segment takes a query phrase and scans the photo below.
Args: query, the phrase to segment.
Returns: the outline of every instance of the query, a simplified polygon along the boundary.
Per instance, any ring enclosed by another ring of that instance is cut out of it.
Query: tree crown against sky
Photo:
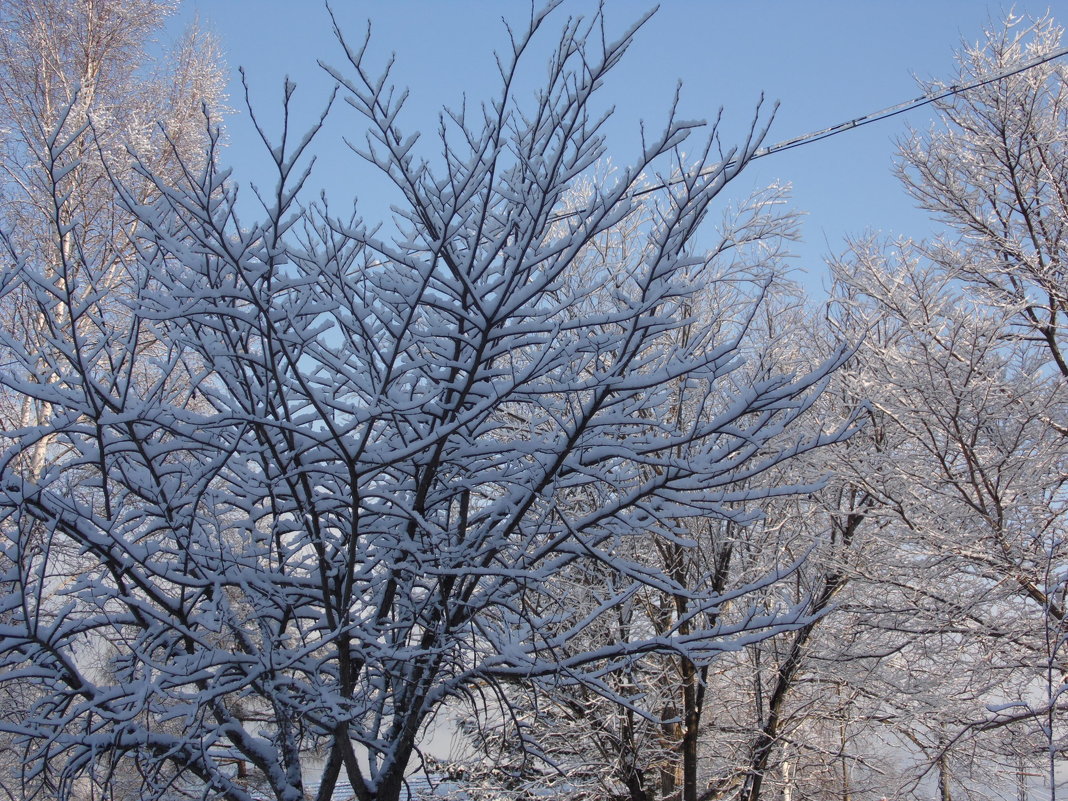
[[[586,190],[581,214],[565,215],[576,183],[604,154],[600,113],[590,105],[604,78],[630,47],[636,29],[604,35],[600,17],[564,20],[537,12],[506,41],[496,99],[442,116],[439,160],[420,162],[397,121],[404,95],[368,65],[363,48],[340,37],[346,66],[333,73],[369,131],[356,147],[403,195],[397,236],[324,204],[301,205],[309,133],[288,115],[293,85],[286,86],[282,137],[262,131],[277,176],[258,221],[236,215],[236,188],[219,163],[219,134],[211,127],[201,156],[176,155],[173,174],[137,157],[130,172],[115,170],[91,126],[62,137],[64,114],[37,143],[48,212],[38,220],[53,247],[29,250],[9,234],[3,299],[41,321],[32,338],[4,330],[4,395],[38,411],[4,432],[0,492],[4,533],[3,684],[22,696],[0,723],[24,750],[24,779],[67,797],[85,784],[131,782],[145,798],[198,784],[235,801],[250,800],[256,783],[282,801],[303,797],[308,749],[327,754],[320,799],[344,776],[362,801],[398,799],[422,726],[448,699],[503,680],[579,685],[628,703],[608,677],[645,653],[675,653],[697,664],[806,621],[805,603],[785,604],[770,589],[793,565],[775,564],[746,584],[715,593],[699,575],[686,585],[639,558],[629,542],[653,534],[684,550],[697,547],[684,523],[701,518],[751,522],[755,500],[812,489],[808,483],[761,483],[760,476],[799,455],[842,439],[849,423],[796,429],[847,352],[840,346],[806,372],[774,369],[740,382],[741,355],[768,288],[762,276],[730,274],[691,244],[717,196],[745,165],[764,133],[758,124],[722,164],[716,134],[694,141],[693,126],[672,116],[660,134],[647,134],[640,159]],[[688,612],[667,627],[591,647],[582,635],[650,586],[687,598]],[[111,179],[125,245],[99,258],[70,180],[92,162]],[[511,96],[531,37],[557,42],[543,92],[532,101]],[[631,195],[654,170],[678,179],[647,209],[630,248],[606,247],[614,231],[642,210]],[[549,593],[551,577],[584,569],[604,574],[579,607]],[[694,301],[719,281],[747,283],[753,293],[706,319]],[[252,779],[231,770],[235,758],[251,766]]]
[[[638,123],[653,125],[666,114],[677,83],[682,81],[681,111],[686,118],[713,120],[723,108],[728,142],[743,135],[759,97],[780,105],[769,139],[773,142],[842,122],[918,95],[918,81],[932,81],[954,73],[953,49],[973,45],[1001,21],[1004,9],[999,5],[957,1],[932,5],[918,2],[864,6],[835,0],[815,5],[775,4],[769,12],[747,5],[663,4],[645,27],[640,44],[656,54],[624,60],[602,90],[603,108],[616,108],[606,127],[613,155],[624,161],[638,149]],[[790,187],[797,208],[805,211],[800,240],[792,245],[794,276],[815,296],[827,288],[824,257],[842,252],[844,239],[867,232],[922,238],[939,227],[902,192],[891,170],[905,121],[922,129],[935,115],[923,110],[752,164],[737,187],[741,196],[773,183]],[[502,17],[519,25],[526,7],[500,8],[476,3],[422,3],[380,7],[374,11],[372,53],[383,59],[398,52],[397,82],[411,87],[407,121],[432,117],[442,103],[458,106],[464,97],[486,97],[494,88],[493,44],[502,36]],[[330,81],[316,62],[333,58],[322,47],[322,32],[329,23],[324,10],[285,3],[199,3],[186,1],[182,14],[198,14],[226,43],[231,72],[230,97],[237,102],[244,96],[236,68],[247,67],[254,99],[267,113],[286,74],[299,84],[309,114],[330,91]],[[353,185],[364,202],[374,203],[379,185],[353,165],[353,172],[327,169],[345,156],[341,138],[356,121],[340,110],[322,146],[323,158],[309,185],[325,188],[336,201],[348,203]],[[224,158],[245,181],[270,173],[270,164],[258,155],[258,138],[241,111],[227,123],[233,146]],[[1012,6],[1019,17],[1068,16],[1064,3],[1028,2]],[[622,25],[648,9],[639,3],[607,8],[611,24]],[[335,9],[347,30],[362,30],[367,20],[358,7]],[[588,13],[595,3],[569,3],[564,13]]]

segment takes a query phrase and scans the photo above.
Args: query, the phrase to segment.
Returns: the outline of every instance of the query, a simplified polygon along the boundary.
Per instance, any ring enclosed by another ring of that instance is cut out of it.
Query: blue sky
[[[682,81],[682,117],[713,119],[722,106],[729,139],[745,131],[760,95],[781,103],[769,139],[773,142],[847,120],[918,95],[916,79],[950,78],[954,73],[953,52],[963,41],[976,42],[986,26],[998,23],[1009,7],[972,0],[789,2],[785,0],[723,1],[667,0],[639,34],[636,42],[605,87],[601,100],[617,109],[609,128],[609,152],[616,163],[626,163],[638,149],[638,123],[660,129],[677,82]],[[909,127],[927,128],[933,116],[926,108],[754,163],[732,186],[729,199],[739,200],[754,189],[776,181],[792,184],[794,208],[806,212],[802,242],[795,245],[797,277],[814,291],[823,283],[823,256],[843,250],[845,237],[870,232],[922,238],[937,229],[901,190],[891,172],[897,140]],[[432,134],[440,106],[488,99],[497,87],[492,51],[505,43],[502,16],[520,26],[530,7],[526,2],[398,0],[390,2],[334,2],[335,10],[355,41],[362,37],[368,18],[372,23],[372,62],[383,65],[391,52],[396,54],[395,80],[412,90],[402,127]],[[225,158],[244,182],[266,182],[262,148],[251,129],[235,69],[245,67],[258,113],[274,124],[284,75],[298,82],[297,113],[309,122],[329,92],[330,80],[316,64],[319,59],[341,67],[342,59],[323,6],[316,0],[186,0],[175,27],[196,14],[220,37],[231,73],[229,147]],[[318,146],[319,161],[310,185],[326,190],[333,204],[348,204],[354,196],[370,219],[385,214],[384,189],[340,140],[361,135],[360,120],[347,108],[337,107]],[[651,6],[634,0],[614,0],[606,5],[610,30],[620,31]],[[550,21],[543,42],[547,47],[569,14],[589,14],[596,6],[587,0],[567,0]],[[1068,23],[1068,0],[1015,3],[1016,14],[1041,15],[1048,10],[1063,24]],[[537,53],[527,66],[534,77],[545,62]]]

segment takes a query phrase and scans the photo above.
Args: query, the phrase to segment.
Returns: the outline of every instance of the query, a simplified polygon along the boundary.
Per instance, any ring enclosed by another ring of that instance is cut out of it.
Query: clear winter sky
[[[629,162],[638,150],[640,121],[659,132],[678,81],[682,82],[681,117],[712,120],[724,108],[726,141],[744,134],[761,94],[780,105],[768,141],[775,142],[845,121],[920,95],[915,78],[950,80],[954,75],[953,50],[981,39],[984,28],[1004,17],[1009,7],[979,0],[824,0],[733,0],[665,0],[607,83],[601,101],[616,108],[609,129],[608,152],[616,163]],[[775,182],[791,183],[795,208],[806,213],[802,242],[795,245],[797,278],[816,291],[824,280],[823,256],[842,251],[846,237],[871,232],[920,238],[936,230],[925,214],[915,209],[891,172],[898,140],[911,127],[928,128],[934,115],[928,107],[753,163],[728,190],[728,200],[739,200],[756,188]],[[501,16],[518,27],[529,14],[529,3],[480,0],[401,0],[374,2],[333,1],[336,12],[354,44],[362,39],[368,18],[372,23],[371,64],[381,65],[395,52],[394,80],[412,90],[402,129],[424,131],[424,152],[432,156],[438,109],[467,98],[469,105],[491,97],[499,85],[492,52],[507,45]],[[298,84],[297,115],[309,123],[329,92],[331,81],[317,65],[319,59],[343,68],[343,58],[319,0],[187,0],[172,32],[195,14],[221,39],[230,76],[227,162],[243,181],[269,186],[262,146],[250,125],[236,68],[245,67],[257,110],[275,131],[282,79],[287,74]],[[350,108],[337,104],[317,147],[319,161],[310,183],[325,190],[339,212],[356,197],[367,218],[388,216],[388,192],[341,142],[342,135],[362,141],[361,121]],[[653,4],[636,0],[607,0],[608,30],[619,33]],[[588,14],[597,7],[588,0],[565,0],[544,29],[541,42],[548,49],[568,14]],[[1040,15],[1049,10],[1061,24],[1068,24],[1068,0],[1020,0],[1013,8],[1017,15]],[[528,90],[545,70],[545,48],[527,62]]]

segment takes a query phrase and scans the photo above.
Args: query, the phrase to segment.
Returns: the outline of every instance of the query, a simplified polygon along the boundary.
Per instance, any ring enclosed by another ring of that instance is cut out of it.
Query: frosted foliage
[[[1064,265],[1068,236],[1068,118],[1068,74],[1062,60],[1055,60],[938,102],[941,124],[926,135],[915,134],[902,145],[901,175],[907,188],[920,204],[948,225],[951,234],[929,248],[933,260],[970,285],[990,304],[1013,312],[1012,332],[1043,343],[1055,369],[1068,378],[1068,358],[1065,354],[1064,316],[1068,311]],[[1036,21],[1010,17],[1004,27],[988,32],[985,41],[958,52],[959,84],[1054,53],[1061,45],[1062,31],[1048,16]]]
[[[1013,312],[995,308],[904,244],[896,252],[859,242],[847,260],[835,265],[842,325],[871,330],[854,363],[839,376],[871,399],[873,447],[845,467],[876,502],[869,518],[880,526],[883,553],[865,580],[882,588],[864,603],[878,629],[881,647],[894,655],[878,664],[866,683],[884,686],[885,734],[900,752],[901,789],[922,796],[924,777],[936,776],[979,797],[995,797],[1025,769],[1040,778],[1051,735],[1063,728],[1063,712],[1055,677],[1063,665],[1065,502],[1063,482],[1068,456],[1059,421],[1064,419],[1065,385],[1043,345],[1011,336]]]
[[[325,759],[318,798],[344,780],[361,800],[398,798],[423,725],[447,699],[494,682],[548,680],[623,700],[613,675],[647,653],[681,653],[697,664],[805,621],[804,606],[772,606],[720,620],[713,611],[774,584],[783,571],[774,569],[727,593],[695,592],[631,555],[651,531],[689,548],[688,520],[752,520],[752,500],[803,489],[754,481],[772,466],[843,436],[837,432],[789,436],[843,356],[840,352],[806,373],[737,382],[742,336],[754,310],[723,320],[688,317],[688,301],[719,269],[691,243],[713,200],[757,149],[760,129],[718,166],[705,159],[683,164],[676,149],[694,131],[673,117],[631,165],[587,191],[580,213],[562,216],[572,185],[605,154],[590,98],[632,39],[601,39],[600,20],[566,23],[542,93],[522,104],[508,93],[529,40],[545,21],[538,13],[500,56],[503,92],[484,108],[442,116],[439,161],[425,164],[398,125],[404,95],[367,69],[363,48],[345,47],[344,67],[331,71],[369,131],[359,151],[393,180],[404,198],[395,235],[298,199],[307,168],[301,157],[317,131],[267,141],[278,170],[260,221],[236,220],[236,187],[217,165],[215,136],[198,168],[170,181],[142,164],[136,179],[116,176],[120,200],[137,219],[129,292],[112,307],[93,294],[104,273],[47,271],[15,252],[0,277],[2,292],[24,292],[45,324],[39,350],[3,333],[4,393],[48,411],[42,420],[6,431],[0,473],[5,581],[0,647],[4,682],[32,680],[43,692],[25,709],[0,723],[20,738],[26,772],[66,798],[132,764],[138,798],[160,797],[179,789],[241,801],[304,798],[304,757],[313,750]],[[648,586],[688,598],[687,618],[624,640],[583,635]],[[590,249],[634,213],[633,191],[655,170],[675,176],[631,249]],[[547,596],[550,576],[584,571],[609,577],[596,603],[569,606]],[[680,380],[692,415],[668,413]],[[77,216],[59,235],[79,252]],[[59,164],[67,141],[57,137],[46,142]],[[32,468],[39,443],[48,444],[42,467]],[[71,203],[57,174],[55,201]]]

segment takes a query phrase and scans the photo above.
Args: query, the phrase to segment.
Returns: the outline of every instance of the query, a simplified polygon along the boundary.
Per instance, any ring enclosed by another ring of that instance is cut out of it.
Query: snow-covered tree
[[[838,351],[806,372],[774,372],[740,382],[745,327],[695,315],[689,300],[720,268],[695,240],[710,204],[758,148],[762,130],[722,155],[715,130],[697,147],[694,124],[673,118],[612,181],[593,187],[580,213],[565,213],[570,189],[605,153],[595,91],[631,44],[636,28],[611,41],[600,17],[565,24],[542,90],[528,103],[514,95],[520,66],[548,11],[511,33],[501,64],[502,93],[483,107],[448,111],[440,120],[440,160],[420,161],[418,141],[400,129],[403,96],[338,34],[348,63],[331,73],[369,126],[362,152],[400,191],[396,234],[298,199],[308,172],[300,163],[317,129],[269,144],[278,175],[261,220],[237,222],[235,185],[218,165],[216,134],[176,178],[141,160],[135,174],[112,170],[117,195],[134,219],[128,290],[112,310],[100,301],[115,266],[84,259],[84,269],[55,271],[13,248],[0,280],[5,297],[20,292],[43,322],[40,349],[4,330],[4,392],[47,411],[38,421],[5,431],[0,476],[5,563],[0,682],[33,681],[41,692],[22,714],[0,724],[26,744],[25,772],[68,798],[84,777],[107,783],[117,766],[135,767],[143,798],[185,788],[243,801],[265,791],[282,801],[304,798],[308,750],[325,756],[317,797],[325,801],[343,776],[361,801],[398,799],[424,724],[450,699],[506,681],[549,681],[633,703],[617,676],[646,655],[672,655],[699,668],[721,653],[806,623],[806,606],[763,603],[782,566],[721,593],[639,557],[643,542],[670,542],[684,554],[697,547],[691,526],[708,520],[747,523],[753,501],[803,489],[763,482],[761,476],[792,458],[843,437],[840,430],[795,429],[844,355]],[[634,249],[605,251],[600,269],[589,271],[591,247],[640,208],[633,194],[657,171],[670,178]],[[589,637],[649,591],[685,600],[684,610],[661,627],[646,626],[626,637]],[[594,601],[558,595],[559,576],[598,576]],[[62,208],[78,159],[51,176],[52,199]],[[63,115],[43,143],[64,158]],[[57,230],[77,236],[83,221],[76,213]],[[26,456],[47,450],[39,471]]]
[[[944,693],[962,702],[922,738],[944,759],[939,768],[951,767],[953,738],[965,738],[955,757],[968,750],[976,736],[1005,753],[1003,772],[1021,774],[1042,756],[1046,781],[1055,785],[1054,768],[1063,748],[1064,596],[1068,399],[1065,335],[1068,210],[1064,189],[1068,166],[1068,86],[1063,62],[1049,59],[1059,49],[1063,31],[1047,16],[1036,21],[1013,17],[958,53],[959,74],[947,83],[960,85],[995,76],[1004,76],[938,102],[939,121],[929,132],[913,134],[902,146],[901,176],[908,191],[948,229],[946,235],[890,258],[874,258],[870,248],[860,247],[845,274],[849,291],[880,328],[882,347],[871,353],[866,381],[883,400],[886,417],[909,434],[896,460],[897,487],[888,494],[911,543],[918,535],[924,562],[947,572],[927,585],[955,587],[942,612],[942,633],[962,638],[954,676],[960,680]],[[967,770],[945,775],[945,785],[966,779]]]
[[[770,763],[754,779],[796,798],[988,798],[1025,797],[1043,783],[1052,787],[1063,750],[1065,491],[1065,388],[1063,362],[1063,184],[1065,124],[1063,66],[1053,62],[1007,74],[1056,51],[1061,33],[1048,18],[1028,26],[1013,18],[959,55],[960,73],[945,84],[963,85],[998,75],[1006,76],[939,102],[940,119],[930,133],[913,135],[903,146],[902,176],[908,190],[949,228],[936,242],[891,246],[859,241],[833,266],[837,300],[830,318],[839,331],[864,340],[829,394],[850,404],[869,402],[864,431],[835,454],[838,476],[804,525],[817,525],[824,513],[852,543],[843,562],[815,550],[797,578],[818,577],[824,568],[837,587],[833,613],[780,639],[753,646],[768,677],[759,694],[769,712],[774,698],[782,703],[773,748],[789,765]],[[795,679],[786,698],[776,695],[784,667]]]
[[[92,336],[93,318],[125,316],[125,301],[138,285],[133,238],[138,221],[117,200],[108,172],[125,172],[130,189],[145,199],[152,191],[151,181],[132,181],[130,147],[160,175],[175,175],[202,156],[206,139],[203,106],[219,108],[222,84],[218,53],[209,36],[193,26],[174,47],[163,47],[161,57],[151,57],[153,39],[176,4],[158,1],[78,0],[2,0],[0,10],[0,253],[33,271],[42,290],[57,291],[65,283],[76,314],[59,303],[48,318],[26,285],[7,284],[0,293],[0,325],[26,358],[36,359],[35,380],[49,382],[61,353],[50,345],[51,340],[70,341],[72,317],[81,319],[78,335]],[[45,423],[54,412],[48,405],[6,388],[0,390],[0,428],[9,432]],[[6,737],[0,745],[0,790],[16,800],[30,795],[40,783],[19,784],[25,754]],[[4,683],[0,714],[12,721],[39,699],[39,686],[29,677]],[[46,433],[19,457],[19,472],[39,478],[57,456],[55,439]],[[57,584],[77,576],[84,561],[74,547],[48,565]],[[120,768],[114,775],[113,788],[133,784]],[[139,347],[147,351],[151,340],[142,338]]]
[[[872,514],[885,526],[880,536],[890,545],[878,574],[868,577],[869,585],[882,588],[868,605],[867,623],[884,632],[885,659],[871,680],[886,687],[880,714],[902,752],[914,751],[917,775],[935,771],[941,786],[969,787],[975,793],[993,790],[994,776],[1013,777],[1059,754],[1064,703],[1061,694],[1064,654],[1065,478],[1068,456],[1064,437],[1051,422],[1064,418],[1065,386],[1044,345],[1012,335],[1013,315],[969,294],[969,288],[908,249],[889,255],[880,248],[858,246],[851,257],[836,266],[842,303],[849,308],[849,325],[869,328],[870,334],[844,378],[864,388],[885,436],[880,449],[847,468],[878,503]]]
[[[1062,30],[1049,15],[1036,21],[1010,16],[1004,25],[988,31],[985,40],[958,52],[959,74],[948,83],[962,85],[1018,70],[1014,73],[938,101],[939,124],[928,133],[915,133],[902,145],[901,177],[909,193],[953,233],[927,249],[932,260],[988,303],[1012,312],[1010,331],[1015,336],[1042,343],[1054,369],[1068,378],[1068,356],[1065,352],[1065,316],[1068,312],[1068,281],[1064,266],[1068,244],[1068,200],[1064,189],[1068,181],[1068,67],[1056,58],[1020,71],[1021,67],[1051,56],[1061,46]],[[931,84],[929,90],[945,89],[945,84]]]
[[[679,799],[692,800],[745,796],[759,799],[764,778],[777,767],[786,725],[784,705],[795,688],[801,658],[826,614],[789,633],[748,650],[759,666],[754,677],[749,658],[737,653],[703,665],[678,654],[651,655],[612,679],[627,692],[627,702],[552,684],[500,688],[507,696],[510,716],[520,719],[523,732],[543,759],[535,761],[517,747],[513,720],[493,715],[495,703],[462,727],[486,758],[474,782],[487,799],[561,784],[573,798]],[[637,542],[632,558],[669,575],[684,594],[648,587],[592,633],[598,642],[630,638],[648,630],[668,630],[688,615],[694,594],[733,592],[778,569],[804,561],[789,578],[758,593],[746,593],[741,604],[717,607],[712,614],[725,618],[750,613],[755,606],[811,603],[810,610],[826,613],[844,581],[840,565],[857,525],[846,512],[833,517],[811,493],[761,501],[762,518],[742,521],[705,516],[679,525],[692,544],[654,534]],[[834,347],[796,288],[782,276],[782,259],[797,228],[782,188],[773,187],[755,194],[722,220],[717,256],[721,280],[707,281],[689,300],[694,316],[743,333],[739,346],[746,363],[718,388],[724,403],[748,386],[789,370],[818,365]],[[793,459],[749,483],[754,494],[769,487],[810,483],[832,471],[837,449],[822,449],[805,459]],[[550,582],[569,603],[594,604],[609,575],[586,572],[557,574]],[[834,405],[825,391],[809,424],[817,426],[851,418],[858,403]],[[671,413],[685,417],[700,413],[686,407],[693,386],[676,383]],[[634,230],[612,231],[616,249],[635,246]],[[471,782],[470,759],[458,761]],[[803,429],[797,425],[783,435],[796,438]],[[732,321],[732,309],[743,313]]]
[[[829,613],[781,637],[765,640],[701,670],[691,697],[702,711],[700,727],[685,710],[685,658],[661,655],[616,678],[633,693],[627,705],[567,692],[527,698],[523,721],[568,774],[590,778],[590,797],[614,793],[637,801],[655,797],[746,798],[829,798],[1024,797],[1043,781],[1052,787],[1064,747],[1065,551],[1066,399],[1064,382],[1065,86],[1062,63],[1036,64],[1060,47],[1060,32],[1048,18],[1029,25],[1012,18],[959,56],[960,73],[938,89],[1003,76],[938,103],[941,119],[930,134],[914,134],[903,146],[902,178],[916,199],[950,227],[948,235],[932,243],[902,246],[898,252],[864,243],[835,265],[838,300],[830,320],[846,338],[867,336],[848,367],[837,374],[818,417],[842,418],[870,400],[865,431],[831,455],[838,477],[821,493],[764,504],[765,520],[740,528],[720,521],[691,530],[700,547],[675,552],[669,539],[646,551],[645,562],[672,573],[681,584],[693,564],[722,565],[713,546],[729,547],[729,582],[769,565],[769,554],[806,550],[806,564],[773,591],[780,600],[785,587]],[[673,595],[649,591],[599,632],[619,636],[673,617]],[[795,483],[829,454],[824,450],[808,466],[795,459],[766,482]],[[701,789],[682,779],[692,741],[700,742]],[[780,337],[748,332],[770,355],[779,344],[799,340],[796,330]],[[803,364],[804,357],[789,351],[784,360]],[[711,585],[712,570],[695,574]]]

